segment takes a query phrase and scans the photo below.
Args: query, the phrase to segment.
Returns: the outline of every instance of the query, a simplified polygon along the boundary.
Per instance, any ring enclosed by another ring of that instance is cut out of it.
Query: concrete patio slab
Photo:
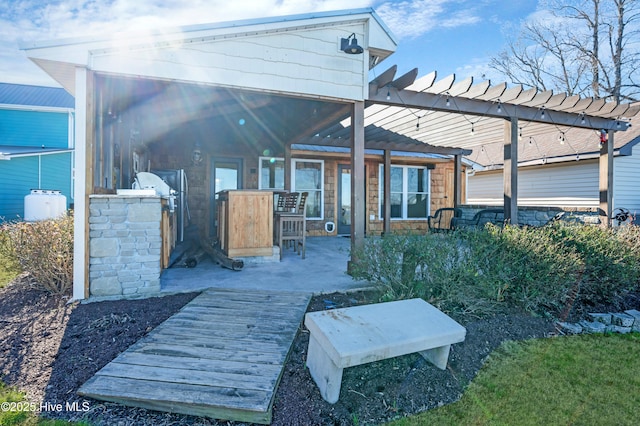
[[[285,250],[281,262],[247,263],[241,271],[226,269],[215,263],[208,257],[204,257],[195,268],[173,267],[165,270],[161,276],[161,292],[166,293],[174,293],[203,290],[209,288],[215,288],[301,292],[313,294],[321,294],[339,291],[344,292],[372,286],[368,281],[356,280],[346,274],[350,248],[350,239],[342,237],[311,237],[306,240],[306,256],[304,260],[292,250]]]

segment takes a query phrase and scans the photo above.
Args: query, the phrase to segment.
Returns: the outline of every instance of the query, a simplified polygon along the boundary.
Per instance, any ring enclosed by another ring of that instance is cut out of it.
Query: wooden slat
[[[111,362],[80,388],[79,394],[97,399],[151,409],[230,420],[267,424],[271,422],[273,400],[289,351],[311,296],[298,293],[234,290],[210,290],[193,299],[189,304]]]
[[[214,371],[229,374],[256,376],[268,376],[279,373],[279,366],[257,364],[247,365],[247,363],[238,361],[225,361],[219,360],[213,363],[209,360],[198,358],[190,358],[143,354],[132,351],[126,351],[118,356],[114,362],[120,362],[125,364],[138,365],[144,365],[169,368],[173,368],[178,365],[183,369],[198,371]]]
[[[405,89],[407,87],[411,85],[415,82],[418,72],[418,68],[414,68],[397,79],[390,83],[390,86],[394,87],[399,90]]]
[[[199,371],[195,375],[193,370],[183,369],[181,364],[176,364],[170,368],[153,366],[130,364],[124,364],[117,362],[112,362],[99,371],[99,375],[103,376],[118,377],[124,377],[132,379],[153,381],[227,388],[235,388],[264,391],[270,391],[276,384],[277,375],[273,376],[263,376],[263,380],[256,380],[256,376],[248,376],[245,374],[222,373],[218,371]]]
[[[392,82],[394,78],[397,71],[397,65],[394,65],[388,69],[381,74],[376,78],[370,82],[370,85],[375,87],[376,90],[383,87]]]

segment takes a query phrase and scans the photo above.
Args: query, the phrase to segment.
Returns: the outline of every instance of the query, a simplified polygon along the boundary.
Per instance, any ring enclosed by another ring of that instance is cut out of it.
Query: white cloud
[[[455,0],[412,0],[397,2],[386,2],[377,7],[376,11],[397,37],[402,38],[416,38],[430,31],[440,28],[451,28],[478,23],[482,18],[476,14],[475,8],[471,6],[474,2]]]

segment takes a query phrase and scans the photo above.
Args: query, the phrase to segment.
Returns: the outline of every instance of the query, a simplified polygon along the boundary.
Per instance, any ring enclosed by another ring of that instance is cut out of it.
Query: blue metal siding
[[[0,109],[0,145],[11,146],[28,146],[54,148],[68,148],[69,138],[69,115],[65,113],[43,112]]]
[[[38,157],[25,157],[4,161],[0,161],[0,201],[0,218],[7,220],[11,220],[24,217],[24,197],[29,194],[31,189],[38,187]]]
[[[67,208],[72,201],[71,196],[71,167],[72,157],[71,153],[60,153],[62,154],[46,155],[42,155],[41,172],[41,189],[56,190],[60,190],[67,200]]]
[[[31,189],[47,189],[60,190],[67,198],[67,207],[71,201],[71,164],[72,158],[71,153],[60,153],[62,154],[46,155],[40,156],[41,185],[39,185],[39,156],[23,157],[0,161],[0,222],[24,217],[24,197],[29,194]]]

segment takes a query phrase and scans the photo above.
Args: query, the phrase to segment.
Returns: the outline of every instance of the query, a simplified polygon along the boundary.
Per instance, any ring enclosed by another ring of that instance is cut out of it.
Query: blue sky
[[[116,31],[137,30],[333,10],[372,7],[397,37],[399,45],[395,54],[377,68],[380,73],[393,64],[398,64],[398,73],[402,74],[417,66],[421,76],[437,70],[439,78],[454,73],[460,78],[470,76],[479,79],[484,76],[497,80],[487,65],[491,57],[501,51],[505,45],[504,30],[508,24],[517,26],[535,13],[538,6],[538,0],[388,0],[384,1],[360,0],[341,1],[335,0],[191,0],[187,2],[182,0],[0,0],[0,81],[5,82],[56,86],[55,82],[30,61],[18,47],[24,43],[72,37],[79,37]]]

